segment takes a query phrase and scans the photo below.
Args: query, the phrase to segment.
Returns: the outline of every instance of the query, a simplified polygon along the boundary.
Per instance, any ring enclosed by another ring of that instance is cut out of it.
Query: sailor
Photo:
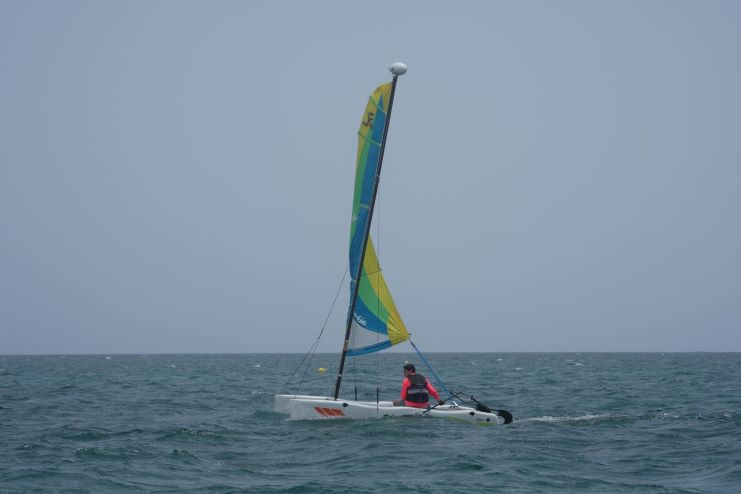
[[[406,364],[403,369],[404,377],[402,384],[401,399],[393,402],[394,406],[403,406],[419,408],[429,408],[429,396],[430,394],[437,400],[439,405],[443,403],[440,399],[438,392],[424,376],[416,373],[415,365],[411,364]]]

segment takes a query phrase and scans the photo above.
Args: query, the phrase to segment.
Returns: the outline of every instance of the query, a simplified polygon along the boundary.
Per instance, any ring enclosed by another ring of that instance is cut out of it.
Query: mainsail
[[[379,171],[382,143],[391,97],[392,83],[387,83],[379,86],[370,97],[359,128],[355,186],[352,211],[349,257],[352,293],[358,281],[355,277],[362,258],[363,267],[359,282],[358,294],[353,313],[353,317],[347,353],[348,356],[356,356],[379,351],[409,339],[409,335],[394,303],[383,276],[371,238],[365,239],[371,217],[371,211],[376,177]]]

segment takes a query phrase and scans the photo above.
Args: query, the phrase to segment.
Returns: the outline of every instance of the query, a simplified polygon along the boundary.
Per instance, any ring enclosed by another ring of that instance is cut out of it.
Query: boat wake
[[[515,423],[528,422],[554,423],[590,422],[597,422],[615,419],[618,418],[626,418],[613,414],[607,413],[605,414],[587,414],[576,416],[565,416],[561,417],[555,416],[545,416],[528,418],[517,420],[515,420]]]
[[[718,420],[736,419],[732,414],[724,413],[720,413],[701,415],[694,413],[683,413],[663,411],[651,411],[636,415],[612,413],[587,413],[582,415],[570,416],[544,416],[527,418],[516,420],[515,423],[522,423],[529,422],[559,424],[561,423],[568,424],[581,424],[598,423],[622,421],[657,421]]]

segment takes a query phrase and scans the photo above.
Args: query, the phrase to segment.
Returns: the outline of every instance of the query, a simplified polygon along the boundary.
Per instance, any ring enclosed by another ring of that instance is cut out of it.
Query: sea
[[[290,421],[273,411],[273,396],[280,391],[327,395],[333,388],[339,357],[334,354],[214,354],[0,356],[0,493],[56,492],[361,493],[425,492],[436,493],[741,493],[741,353],[432,353],[426,356],[448,391],[468,400],[472,396],[494,409],[506,409],[515,416],[512,424],[485,427],[432,417],[349,420]],[[409,361],[435,382],[426,366],[413,354],[387,353],[349,359],[342,386],[343,397],[365,399],[395,399],[399,394],[403,365]]]

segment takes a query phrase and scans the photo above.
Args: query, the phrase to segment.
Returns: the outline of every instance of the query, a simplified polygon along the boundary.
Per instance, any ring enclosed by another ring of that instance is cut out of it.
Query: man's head
[[[414,365],[409,363],[403,366],[404,373],[404,376],[407,377],[411,375],[416,373],[416,370]]]

